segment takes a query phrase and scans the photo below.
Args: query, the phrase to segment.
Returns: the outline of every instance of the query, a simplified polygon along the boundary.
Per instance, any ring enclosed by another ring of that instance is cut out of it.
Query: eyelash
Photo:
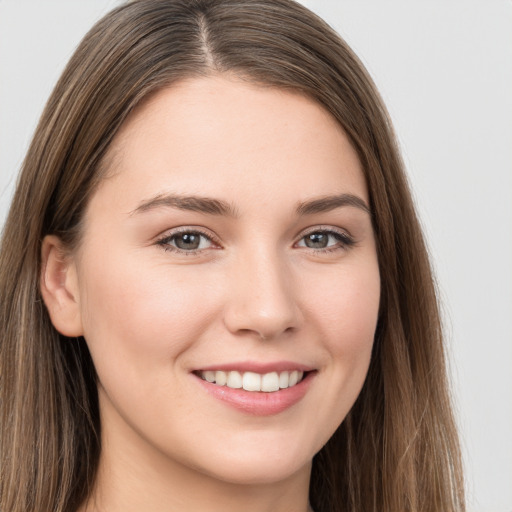
[[[175,246],[170,245],[171,242],[181,235],[187,234],[192,235],[199,235],[218,247],[221,246],[220,242],[210,234],[203,231],[197,228],[184,228],[174,231],[171,235],[168,234],[157,240],[156,244],[161,247],[164,251],[174,252],[188,256],[193,256],[212,248],[188,250],[181,249]],[[338,243],[332,246],[316,249],[305,246],[300,246],[315,252],[323,254],[341,250],[346,250],[354,246],[356,242],[351,236],[346,233],[329,228],[317,227],[315,229],[303,234],[299,240],[293,245],[295,246],[309,236],[316,234],[327,235],[336,239]]]
[[[196,255],[205,250],[211,249],[213,247],[208,247],[207,249],[185,250],[173,246],[169,243],[181,235],[187,234],[192,235],[198,235],[206,239],[214,245],[220,246],[220,242],[210,234],[205,232],[198,228],[183,228],[175,231],[171,234],[167,234],[155,242],[165,251],[173,252],[189,256]]]
[[[314,234],[318,234],[327,235],[337,240],[335,245],[317,249],[305,247],[307,248],[321,254],[329,253],[341,250],[347,250],[354,246],[356,243],[352,236],[342,231],[335,230],[331,228],[321,226],[303,234],[298,243],[304,240],[305,238]]]

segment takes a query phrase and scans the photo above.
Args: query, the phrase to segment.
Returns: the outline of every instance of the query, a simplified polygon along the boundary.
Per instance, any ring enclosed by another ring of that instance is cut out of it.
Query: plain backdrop
[[[364,62],[377,83],[394,121],[435,265],[442,298],[453,385],[464,449],[470,512],[512,512],[512,1],[502,0],[302,0],[338,30]],[[5,218],[16,177],[31,136],[48,95],[76,44],[96,19],[119,2],[111,0],[0,0],[0,227]]]

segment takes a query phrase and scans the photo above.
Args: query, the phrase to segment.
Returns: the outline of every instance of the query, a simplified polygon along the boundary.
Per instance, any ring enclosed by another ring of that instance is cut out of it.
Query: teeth
[[[231,388],[238,389],[238,388],[242,388],[243,383],[242,380],[242,376],[239,372],[235,371],[232,371],[228,373],[226,385]]]
[[[279,388],[284,389],[288,387],[289,387],[289,372],[281,372],[279,375]]]
[[[216,383],[222,386],[222,385],[226,385],[227,381],[227,376],[226,372],[220,371],[216,371],[215,374],[215,383]]]
[[[279,381],[279,375],[275,372],[264,374],[261,378],[261,391],[268,392],[272,392],[280,390]]]
[[[245,372],[243,376],[243,389],[250,391],[261,391],[261,375],[251,372]]]
[[[203,374],[204,379],[209,382],[215,382],[215,372],[211,371],[204,371]]]
[[[227,372],[218,370],[216,371],[204,371],[200,372],[201,378],[209,382],[222,386],[226,386],[234,389],[238,389],[242,388],[247,391],[266,392],[273,392],[293,386],[299,383],[303,377],[303,372],[295,370],[294,371],[272,372],[264,374],[260,374],[253,372],[245,372],[231,371]]]

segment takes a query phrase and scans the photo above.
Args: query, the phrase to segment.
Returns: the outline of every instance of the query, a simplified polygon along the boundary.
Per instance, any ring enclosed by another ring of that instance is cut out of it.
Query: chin
[[[259,463],[242,463],[241,461],[228,467],[216,468],[216,472],[208,471],[207,474],[211,477],[229,484],[258,486],[261,485],[267,485],[285,481],[299,473],[303,472],[309,476],[311,465],[311,459],[300,464],[282,460],[277,464],[273,461],[267,461]]]
[[[305,450],[303,445],[300,450],[282,443],[281,445],[269,444],[251,449],[239,450],[241,449],[228,450],[213,457],[216,463],[213,465],[203,466],[202,472],[218,480],[233,484],[246,485],[265,485],[284,481],[301,472],[309,476],[312,460],[314,453]]]

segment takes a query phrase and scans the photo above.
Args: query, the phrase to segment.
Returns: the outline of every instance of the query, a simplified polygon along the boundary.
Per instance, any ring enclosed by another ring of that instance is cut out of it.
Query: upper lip
[[[288,361],[265,362],[245,361],[240,362],[234,362],[209,365],[198,368],[193,371],[213,371],[217,370],[226,372],[230,371],[249,372],[264,374],[273,372],[294,371],[294,370],[306,372],[314,370],[313,367],[299,363]]]

